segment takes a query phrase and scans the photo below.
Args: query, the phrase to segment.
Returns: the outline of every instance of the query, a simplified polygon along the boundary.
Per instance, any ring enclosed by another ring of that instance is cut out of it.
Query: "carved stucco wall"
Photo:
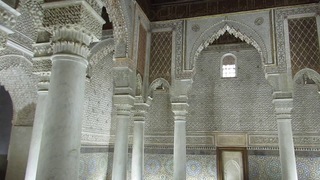
[[[292,116],[292,127],[294,131],[303,132],[301,133],[312,132],[319,132],[320,126],[320,113],[319,109],[320,105],[320,96],[318,92],[318,88],[316,84],[295,84],[294,87],[293,107]]]
[[[271,52],[272,48],[272,36],[270,36],[271,30],[270,11],[266,10],[247,14],[230,14],[223,16],[219,16],[207,17],[199,19],[191,19],[187,21],[186,34],[187,32],[186,45],[186,69],[192,69],[194,64],[194,58],[196,51],[200,45],[207,41],[226,25],[227,25],[231,28],[235,28],[235,30],[244,35],[255,41],[260,47],[263,53],[263,57],[265,62],[272,63],[273,59]]]
[[[103,52],[103,47],[102,50],[98,51],[97,54],[100,53],[98,57],[95,56],[89,59],[93,65],[92,70],[92,75],[90,80],[86,81],[85,99],[84,108],[82,131],[82,144],[106,144],[109,142],[109,138],[111,125],[111,117],[113,105],[112,106],[113,85],[112,66],[113,62],[112,57],[113,54],[109,52],[104,53],[101,54],[101,51]]]
[[[146,135],[156,133],[160,133],[173,132],[174,124],[173,114],[171,110],[171,105],[169,92],[167,92],[164,90],[157,90],[153,92],[153,99],[146,117],[145,125],[145,129]]]
[[[37,87],[38,77],[32,74],[32,65],[27,59],[22,56],[12,55],[6,55],[0,57],[0,84],[4,86],[9,93],[12,99],[13,103],[14,110],[13,125],[25,125],[30,126],[33,122],[36,103],[37,95]]]
[[[209,47],[201,53],[196,64],[196,72],[192,86],[189,95],[189,105],[187,121],[187,130],[190,131],[276,131],[276,120],[272,103],[272,89],[266,80],[261,65],[260,54],[252,47],[245,44],[237,46],[215,46]],[[236,78],[220,78],[220,61],[222,56],[227,53],[233,53],[237,58],[238,73]]]

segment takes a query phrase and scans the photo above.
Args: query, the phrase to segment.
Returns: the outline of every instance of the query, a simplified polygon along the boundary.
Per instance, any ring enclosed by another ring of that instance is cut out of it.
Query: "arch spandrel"
[[[131,12],[133,8],[131,2],[132,1],[122,0],[107,0],[105,1],[106,7],[106,9],[110,19],[113,25],[113,33],[115,40],[115,45],[116,47],[115,52],[115,56],[118,57],[124,57],[129,54],[129,50],[131,45],[132,29],[132,23]]]
[[[217,39],[226,32],[231,34],[256,48],[261,55],[263,65],[268,64],[273,64],[272,58],[268,56],[267,48],[260,35],[249,26],[240,22],[232,20],[222,20],[214,24],[208,28],[202,33],[198,37],[193,45],[189,55],[189,59],[190,69],[194,69],[194,63],[197,59],[202,50],[206,48],[211,43]]]

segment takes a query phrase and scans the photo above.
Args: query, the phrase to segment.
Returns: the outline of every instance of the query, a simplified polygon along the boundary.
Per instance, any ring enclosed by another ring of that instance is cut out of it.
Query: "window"
[[[221,65],[221,77],[226,78],[236,77],[237,75],[236,68],[237,70],[236,61],[236,57],[232,54],[229,53],[222,56]]]

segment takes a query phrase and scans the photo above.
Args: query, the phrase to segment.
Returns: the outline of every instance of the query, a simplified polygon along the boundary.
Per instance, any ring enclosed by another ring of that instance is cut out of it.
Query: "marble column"
[[[149,106],[149,104],[145,103],[143,103],[142,97],[138,98],[136,96],[134,107],[134,118],[133,116],[134,122],[133,143],[132,156],[132,160],[131,179],[134,180],[142,180],[144,176],[144,131],[146,111]]]
[[[134,130],[132,156],[132,168],[131,170],[132,180],[141,180],[143,179],[144,159],[144,124],[145,124],[144,120],[135,120],[134,123]]]
[[[279,149],[281,166],[282,178],[284,180],[298,180],[297,173],[295,155],[292,131],[291,122],[291,112],[293,105],[292,98],[283,99],[283,98],[279,99],[277,98],[273,100],[273,102],[275,106],[275,110],[277,119],[278,129]]]
[[[52,56],[52,72],[50,80],[49,92],[47,97],[46,116],[44,124],[41,144],[39,161],[37,175],[37,179],[77,179],[78,175],[81,139],[81,125],[84,97],[86,68],[88,63],[83,57],[75,55],[65,54],[57,54]]]
[[[43,28],[51,34],[52,55],[51,57],[52,65],[47,103],[45,114],[38,166],[37,175],[36,180],[54,179],[73,180],[79,178],[79,165],[81,141],[82,121],[85,86],[85,80],[88,63],[87,58],[90,52],[89,46],[94,41],[98,41],[101,36],[102,26],[105,22],[100,15],[101,12],[95,11],[86,1],[57,1],[53,2],[47,2],[42,4],[43,14]]]
[[[126,180],[127,178],[127,173],[128,151],[128,128],[130,119],[132,104],[133,106],[133,97],[129,95],[114,95],[113,99],[114,103],[117,108],[117,112],[116,119],[117,123],[116,132],[116,137],[114,149],[113,164],[112,175],[112,179],[115,180]],[[118,103],[119,100],[122,103]]]
[[[174,170],[173,179],[176,180],[185,180],[186,178],[186,117],[188,104],[185,102],[172,102],[172,110],[174,114],[175,123],[174,124]]]
[[[38,91],[38,96],[36,110],[35,115],[32,132],[31,142],[29,152],[27,167],[26,172],[25,180],[35,180],[38,166],[38,161],[39,157],[40,149],[42,134],[44,120],[46,107],[46,100],[48,92],[47,90],[40,90],[42,91]]]

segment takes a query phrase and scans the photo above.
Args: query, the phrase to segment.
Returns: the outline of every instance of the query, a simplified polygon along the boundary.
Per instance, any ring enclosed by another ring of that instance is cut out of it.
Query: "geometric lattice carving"
[[[317,31],[317,25],[315,17],[307,17],[303,18],[289,19],[288,22],[289,36],[290,52],[291,58],[292,74],[293,76],[300,70],[307,67],[312,69],[320,73],[320,59],[319,42]]]
[[[171,80],[171,69],[172,49],[172,32],[170,31],[168,32],[156,32],[152,33],[151,38],[151,49],[150,66],[149,81],[150,83],[154,81],[154,80],[158,78],[162,78],[166,79],[170,84]]]
[[[139,33],[139,39],[138,52],[137,73],[140,73],[143,79],[145,66],[146,52],[146,40],[147,32],[144,27],[140,24]]]

